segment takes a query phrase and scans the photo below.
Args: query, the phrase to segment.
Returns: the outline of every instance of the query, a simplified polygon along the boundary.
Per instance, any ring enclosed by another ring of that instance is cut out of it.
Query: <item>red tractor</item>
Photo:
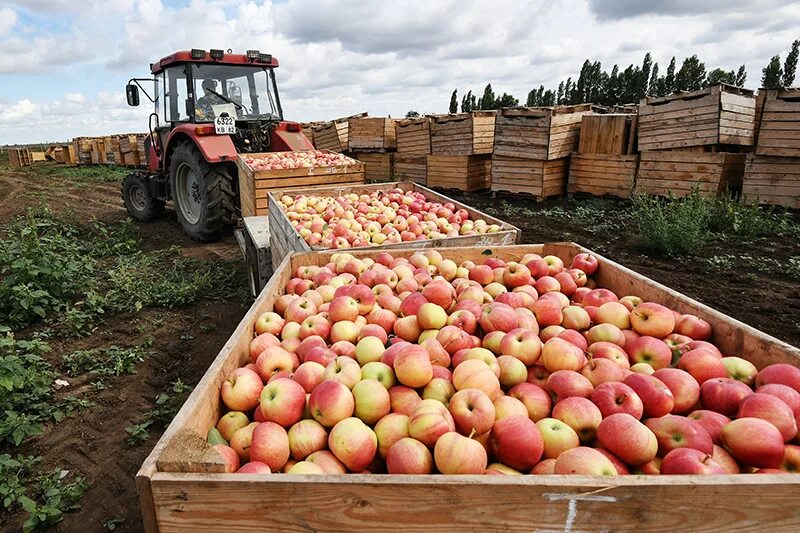
[[[190,237],[201,242],[216,240],[240,212],[238,173],[236,163],[239,153],[309,150],[314,147],[303,134],[299,123],[284,121],[274,71],[279,62],[272,55],[249,49],[246,54],[233,54],[230,50],[192,50],[173,53],[150,65],[153,78],[133,78],[126,86],[127,103],[132,106],[139,106],[139,89],[155,106],[148,123],[149,135],[145,138],[146,169],[130,173],[123,182],[122,193],[126,208],[132,217],[141,221],[149,221],[162,214],[166,202],[171,200],[181,225]],[[153,82],[152,94],[142,86],[141,82]]]

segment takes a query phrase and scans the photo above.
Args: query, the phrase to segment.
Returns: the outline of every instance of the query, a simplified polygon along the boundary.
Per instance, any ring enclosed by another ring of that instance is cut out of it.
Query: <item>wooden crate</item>
[[[569,475],[483,476],[399,476],[372,474],[351,474],[342,476],[225,474],[222,460],[205,441],[205,435],[223,412],[219,389],[231,372],[249,361],[249,345],[257,316],[270,310],[298,266],[322,265],[330,260],[331,253],[315,252],[286,256],[143,464],[136,477],[146,533],[166,533],[190,531],[264,532],[265,524],[273,531],[378,531],[392,533],[447,531],[529,533],[533,531],[633,531],[651,533],[676,530],[793,532],[800,530],[800,514],[792,504],[800,490],[800,476],[779,474],[691,476],[587,476]],[[632,294],[702,318],[712,324],[715,343],[724,354],[744,357],[760,368],[777,362],[800,366],[800,350],[702,304],[596,253],[601,265],[594,277],[598,285],[621,294]],[[539,245],[452,248],[443,254],[456,260],[484,261],[486,253],[510,262],[526,254],[555,255],[568,264],[577,253],[591,251],[570,242]],[[348,251],[359,257],[375,257],[380,250]],[[396,256],[407,257],[417,249],[392,250]]]
[[[760,117],[760,122],[756,150],[757,155],[769,156],[800,157],[800,89],[780,89],[763,92],[763,102]]]
[[[585,154],[626,155],[635,153],[635,142],[637,119],[637,114],[584,114],[582,118],[579,137],[578,153]]]
[[[433,116],[431,126],[431,154],[436,155],[463,156],[483,154],[492,154],[494,142],[494,127],[496,112],[492,111],[475,111],[477,112],[440,115]]]
[[[394,153],[370,152],[353,152],[352,156],[359,161],[365,164],[365,180],[369,182],[382,182],[393,181],[394,169]]]
[[[329,150],[335,152],[342,152],[347,151],[349,147],[348,137],[349,127],[349,118],[366,117],[367,113],[362,114],[339,118],[332,121],[322,123],[314,127],[314,146],[320,150]]]
[[[791,208],[800,209],[800,158],[794,158],[756,155],[748,154],[745,168],[742,189],[742,195],[745,200]]]
[[[365,179],[364,164],[356,161],[351,165],[342,166],[273,170],[253,170],[244,161],[244,156],[257,157],[268,154],[260,153],[240,154],[237,160],[241,210],[243,216],[262,216],[268,214],[268,206],[267,195],[270,190],[333,184],[363,184]]]
[[[494,154],[499,156],[540,160],[554,160],[569,156],[578,146],[582,117],[592,111],[591,103],[572,106],[516,108],[506,108],[499,111],[495,125],[495,145]]]
[[[378,151],[393,150],[397,147],[395,127],[395,119],[382,117],[354,117],[349,119],[348,132],[348,143],[349,149],[355,151],[374,150]]]
[[[635,188],[636,192],[663,195],[672,194],[676,196],[684,196],[689,194],[693,188],[697,188],[702,194],[713,196],[728,189],[735,190],[741,187],[746,154],[738,154],[721,152],[713,153],[672,151],[646,151],[641,153]]]
[[[32,163],[32,158],[31,151],[25,147],[20,148],[8,148],[9,158],[9,163],[11,167],[17,167],[30,166]]]
[[[308,139],[316,149],[316,145],[314,139],[314,128],[324,124],[319,122],[305,122],[301,124],[301,131]]]
[[[396,121],[397,152],[406,156],[423,156],[431,154],[431,118],[427,116]]]
[[[423,185],[427,184],[427,156],[409,156],[404,154],[396,153],[394,161],[394,173],[398,180],[405,181],[411,181]]]
[[[609,195],[621,198],[629,198],[634,188],[638,158],[637,154],[623,155],[616,155],[587,153],[585,154],[573,154],[570,159],[567,192],[572,193],[586,193],[598,196]]]
[[[492,157],[491,180],[491,191],[496,192],[523,193],[532,195],[538,200],[553,196],[561,196],[565,194],[569,158],[564,158],[553,160],[540,160],[502,156],[495,153]]]
[[[427,186],[433,188],[454,189],[466,192],[472,192],[489,189],[491,185],[491,155],[457,156],[429,155],[426,160],[427,174]]]
[[[754,146],[755,112],[755,98],[751,90],[725,85],[718,85],[697,91],[688,93],[679,93],[663,97],[647,97],[640,102],[638,124],[638,146],[640,151],[644,151],[718,144],[727,145]]]
[[[286,255],[293,252],[323,251],[327,248],[309,245],[299,234],[291,223],[276,199],[285,194],[309,194],[335,196],[352,193],[360,194],[378,191],[387,191],[399,187],[404,190],[420,192],[433,201],[444,203],[451,202],[459,209],[464,209],[469,213],[471,218],[483,218],[490,224],[497,224],[502,228],[498,232],[484,234],[389,244],[358,248],[358,250],[389,250],[401,248],[429,248],[471,246],[506,245],[519,242],[520,232],[518,228],[413,182],[392,182],[371,185],[347,186],[306,189],[296,189],[284,191],[271,191],[268,196],[269,208],[270,245],[272,252],[273,269],[277,267]]]

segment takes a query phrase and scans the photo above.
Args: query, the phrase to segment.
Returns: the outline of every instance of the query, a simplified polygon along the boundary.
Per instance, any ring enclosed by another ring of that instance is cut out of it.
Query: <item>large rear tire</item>
[[[122,183],[122,195],[125,206],[130,216],[136,220],[143,222],[148,222],[161,216],[164,212],[164,202],[153,197],[150,193],[147,184],[146,177],[143,172],[134,172],[126,176]]]
[[[196,147],[190,143],[183,143],[174,150],[170,165],[170,182],[172,199],[178,219],[186,233],[193,239],[200,242],[208,242],[218,240],[230,222],[234,209],[234,196],[231,177],[224,165],[208,163]]]

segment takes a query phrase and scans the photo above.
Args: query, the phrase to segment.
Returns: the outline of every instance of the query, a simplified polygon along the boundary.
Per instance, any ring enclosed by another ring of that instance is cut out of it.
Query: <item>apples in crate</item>
[[[253,170],[273,170],[306,168],[329,167],[344,166],[356,164],[357,162],[343,154],[316,150],[311,150],[307,151],[281,152],[262,154],[256,157],[248,156],[244,156],[245,163]]]

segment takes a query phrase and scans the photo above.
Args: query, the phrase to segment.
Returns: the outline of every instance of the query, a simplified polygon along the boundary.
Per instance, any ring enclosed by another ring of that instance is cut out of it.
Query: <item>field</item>
[[[0,530],[19,530],[22,524],[56,523],[55,531],[141,531],[141,523],[133,476],[189,390],[198,381],[249,305],[241,256],[231,234],[216,244],[200,245],[185,238],[173,212],[147,226],[129,223],[119,195],[119,181],[125,172],[102,167],[71,168],[48,165],[13,171],[0,160],[0,267],[6,280],[0,286],[0,324],[9,328],[0,342],[0,405],[7,421],[0,425],[0,496],[5,502],[0,514]],[[647,200],[636,203],[584,198],[535,203],[523,198],[493,198],[487,194],[456,198],[521,228],[524,243],[573,240],[796,346],[800,344],[800,218],[797,213],[746,209],[736,204],[689,199],[666,209]],[[54,391],[55,379],[70,383]],[[48,297],[35,290],[44,285]]]

